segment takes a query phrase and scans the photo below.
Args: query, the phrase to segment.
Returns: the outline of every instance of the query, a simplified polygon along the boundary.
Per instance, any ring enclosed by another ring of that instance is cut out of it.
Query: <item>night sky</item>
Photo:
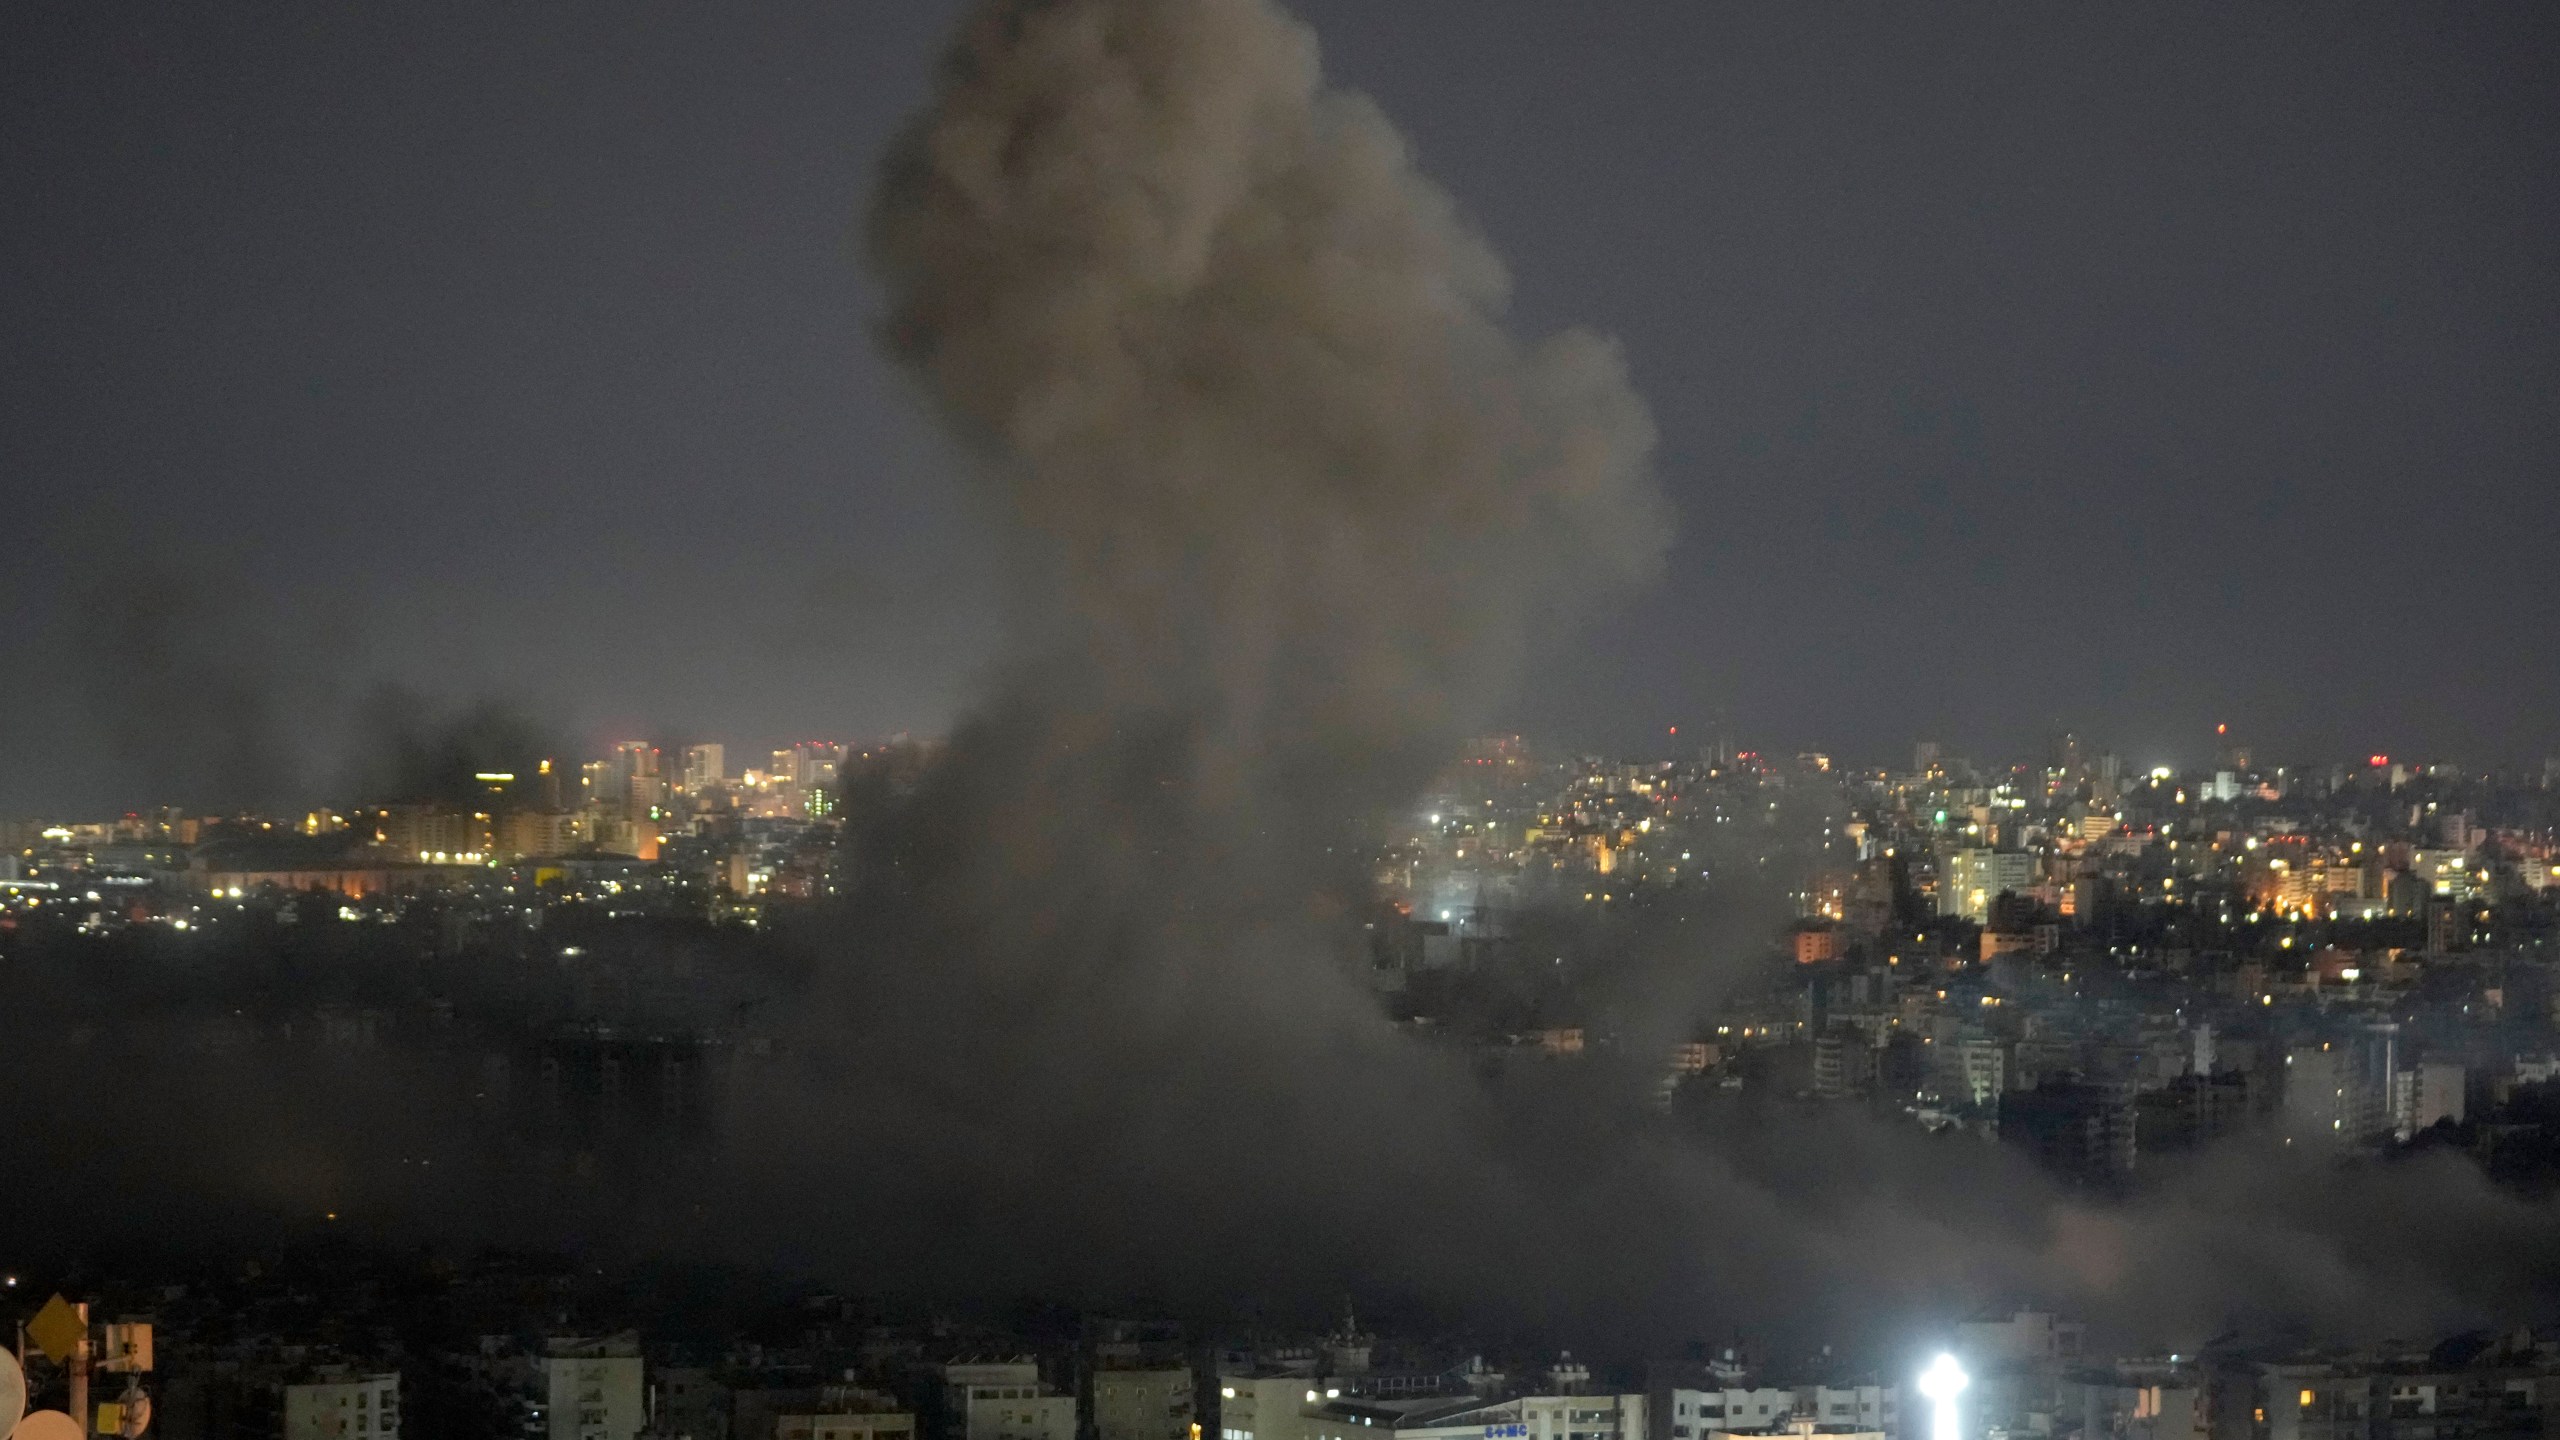
[[[2329,760],[2376,750],[2489,765],[2560,755],[2560,322],[2560,12],[2546,7],[1823,7],[1333,0],[1304,4],[1337,81],[1373,93],[1511,264],[1526,329],[1588,324],[1624,337],[1682,525],[1663,583],[1542,670],[1512,722],[1557,743],[1660,749],[1663,727],[1884,762],[1924,735],[2002,759],[2069,725],[2148,763],[2206,760],[2218,720],[2273,753]],[[965,704],[996,642],[995,562],[945,446],[872,344],[856,231],[881,149],[921,100],[954,4],[849,5],[6,6],[0,17],[0,811],[145,803],[256,750],[280,793],[327,783],[369,689],[396,680],[444,703],[506,699],[588,745],[629,733],[762,743],[940,728]]]

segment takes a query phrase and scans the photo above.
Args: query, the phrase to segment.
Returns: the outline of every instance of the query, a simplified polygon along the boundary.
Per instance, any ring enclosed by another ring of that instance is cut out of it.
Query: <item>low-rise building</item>
[[[544,1433],[552,1440],[629,1440],[647,1425],[644,1367],[635,1335],[598,1338],[562,1338],[549,1341],[541,1361],[544,1402],[541,1412]]]
[[[339,1370],[282,1386],[283,1440],[397,1440],[401,1430],[400,1377],[397,1372],[361,1373]]]

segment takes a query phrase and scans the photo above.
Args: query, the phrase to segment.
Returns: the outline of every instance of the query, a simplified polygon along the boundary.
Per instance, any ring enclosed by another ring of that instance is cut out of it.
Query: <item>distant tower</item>
[[[689,745],[684,752],[684,788],[689,795],[700,795],[726,781],[724,745],[714,743]]]
[[[1326,1338],[1325,1347],[1331,1375],[1354,1376],[1367,1373],[1371,1367],[1374,1337],[1359,1328],[1351,1302],[1346,1297],[1345,1310],[1340,1329]]]

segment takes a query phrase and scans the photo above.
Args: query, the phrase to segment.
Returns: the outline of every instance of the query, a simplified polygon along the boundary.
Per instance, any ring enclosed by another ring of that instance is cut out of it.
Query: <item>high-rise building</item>
[[[1988,1037],[1967,1037],[1954,1047],[1961,1085],[1957,1098],[1976,1107],[1996,1108],[2002,1095],[2008,1090],[2012,1076],[2010,1048],[2004,1041]]]
[[[2392,1078],[2391,1110],[2394,1134],[2403,1141],[2443,1120],[2459,1124],[2465,1117],[2466,1070],[2462,1065],[2443,1062],[2426,1062],[2397,1071]]]
[[[2282,1116],[2284,1136],[2288,1144],[2355,1146],[2374,1140],[2387,1129],[2389,1096],[2380,1072],[2387,1063],[2379,1059],[2375,1044],[2361,1038],[2298,1044],[2287,1049],[2284,1062]]]
[[[834,790],[838,782],[846,749],[845,745],[828,742],[806,742],[772,752],[772,784],[797,812],[813,816],[828,814],[834,807]]]
[[[588,842],[587,816],[555,811],[521,811],[505,815],[500,822],[497,852],[502,858],[550,858],[570,854]]]
[[[2103,1183],[2132,1172],[2138,1155],[2138,1117],[2129,1085],[2048,1076],[2033,1089],[2009,1089],[1998,1098],[1999,1139],[2034,1156],[2047,1170],[2086,1183]]]
[[[440,805],[394,805],[383,811],[377,831],[378,840],[403,859],[434,863],[478,863],[486,859],[494,841],[492,817],[488,812],[460,810]]]
[[[1941,862],[1937,900],[1939,914],[1960,917],[1980,922],[1988,919],[1991,902],[2004,893],[2022,893],[2034,885],[2036,856],[2025,852],[1975,848],[1948,851]]]
[[[609,763],[609,784],[591,798],[608,813],[634,820],[650,819],[666,800],[666,778],[662,773],[660,752],[645,741],[625,741],[615,744]]]
[[[1841,1027],[1823,1035],[1815,1041],[1813,1061],[1814,1095],[1822,1100],[1843,1100],[1867,1093],[1875,1083],[1877,1061],[1875,1048],[1857,1031]]]
[[[688,745],[684,752],[683,785],[687,794],[697,796],[726,782],[724,746],[716,742]]]

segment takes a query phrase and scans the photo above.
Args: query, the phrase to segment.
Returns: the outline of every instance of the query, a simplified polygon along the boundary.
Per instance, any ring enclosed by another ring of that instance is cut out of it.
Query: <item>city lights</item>
[[[0,1439],[1119,1440],[2560,1440],[2560,646],[2551,643],[2560,151],[2555,15],[2530,5],[2070,7],[1296,4],[1296,0],[947,0],[918,6],[7,6],[6,593],[0,698]]]
[[[1922,1395],[1932,1403],[1931,1440],[1960,1440],[1958,1397],[1968,1385],[1970,1379],[1952,1354],[1941,1352],[1917,1378],[1917,1385]]]

